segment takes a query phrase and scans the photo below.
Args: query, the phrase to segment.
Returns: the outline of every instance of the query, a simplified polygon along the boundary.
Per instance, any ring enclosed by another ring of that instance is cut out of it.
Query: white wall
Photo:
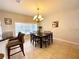
[[[73,10],[69,10],[62,12],[61,12],[54,14],[53,13],[50,15],[46,17],[48,18],[44,18],[46,19],[42,22],[43,30],[45,30],[52,31],[54,34],[54,38],[60,38],[64,40],[66,40],[72,42],[79,43],[79,9],[75,9]],[[52,27],[52,23],[54,20],[58,20],[59,22],[59,27],[58,28],[54,28]]]

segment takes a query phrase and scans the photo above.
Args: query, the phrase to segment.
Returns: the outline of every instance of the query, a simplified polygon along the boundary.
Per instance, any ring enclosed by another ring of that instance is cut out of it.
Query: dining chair
[[[48,32],[46,31],[47,32],[43,32],[48,35],[49,42],[50,43],[48,44],[53,43],[53,33],[49,31]]]
[[[14,36],[9,39],[9,41],[16,40],[18,39],[21,34],[21,32],[18,32],[18,36],[16,37],[14,37]]]
[[[40,41],[39,36],[33,35],[33,38],[35,43],[35,47],[40,44]]]
[[[35,48],[36,47],[40,40],[41,39],[37,38],[39,37],[31,33],[30,35],[31,39],[31,41],[33,44],[34,46],[35,44]]]
[[[9,41],[6,47],[7,48],[8,58],[9,59],[10,59],[10,56],[12,56],[20,52],[23,52],[23,54],[25,57],[23,45],[24,41],[24,35],[26,34],[21,33],[19,34],[18,35],[17,39],[13,38],[15,39],[9,40]],[[20,47],[21,49],[21,51],[16,52],[12,54],[10,54],[10,50],[16,49]],[[18,46],[19,44],[19,47],[14,47],[17,46]],[[12,47],[13,47],[13,48],[12,49]]]
[[[48,46],[50,42],[49,43],[50,39],[49,41],[49,35],[44,36],[42,38],[42,42],[45,46],[46,48]]]
[[[53,43],[53,33],[48,34],[50,35],[50,43]]]

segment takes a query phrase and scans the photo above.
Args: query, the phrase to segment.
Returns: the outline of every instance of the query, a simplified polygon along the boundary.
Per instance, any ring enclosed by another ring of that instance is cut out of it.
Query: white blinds
[[[28,34],[31,32],[36,31],[37,31],[37,24],[29,23],[15,23],[15,29],[16,33],[21,32]]]

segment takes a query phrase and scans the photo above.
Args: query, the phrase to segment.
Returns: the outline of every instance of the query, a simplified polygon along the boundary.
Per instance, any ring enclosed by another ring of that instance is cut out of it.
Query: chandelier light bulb
[[[38,14],[34,16],[33,20],[37,21],[38,22],[42,21],[44,18],[43,19],[42,15],[39,14],[39,8],[37,8]]]

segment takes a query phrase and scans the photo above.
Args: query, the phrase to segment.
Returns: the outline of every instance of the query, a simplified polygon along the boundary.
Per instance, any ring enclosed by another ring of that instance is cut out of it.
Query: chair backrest
[[[38,36],[33,34],[33,40],[36,41],[41,40],[39,38],[41,37]]]
[[[21,34],[21,32],[19,32],[17,37],[18,39]]]
[[[21,33],[18,37],[19,41],[23,43],[24,43],[24,35],[26,34]]]

